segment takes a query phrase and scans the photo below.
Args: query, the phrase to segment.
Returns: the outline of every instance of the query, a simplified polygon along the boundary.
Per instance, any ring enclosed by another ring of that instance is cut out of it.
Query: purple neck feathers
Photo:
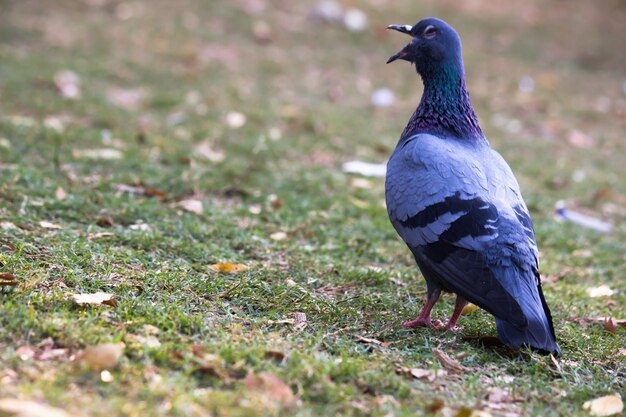
[[[419,133],[428,133],[438,135],[452,135],[461,139],[474,140],[485,139],[470,101],[463,72],[460,76],[453,74],[457,71],[451,73],[441,72],[437,74],[430,74],[426,77],[422,76],[424,83],[424,91],[419,105],[409,121],[402,134],[401,139],[405,139]]]

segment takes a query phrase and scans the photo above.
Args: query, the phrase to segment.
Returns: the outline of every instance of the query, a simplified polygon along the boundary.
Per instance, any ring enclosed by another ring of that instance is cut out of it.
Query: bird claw
[[[446,331],[457,332],[461,332],[465,330],[464,326],[458,326],[454,325],[450,326],[451,325],[446,325],[445,328]]]
[[[435,320],[433,321],[429,318],[418,318],[412,321],[404,322],[402,325],[407,328],[422,327],[427,327],[435,329],[441,329],[444,327],[443,323],[439,320]]]
[[[436,320],[432,323],[431,327],[434,329],[439,330],[444,329],[444,325],[442,321],[438,320]]]

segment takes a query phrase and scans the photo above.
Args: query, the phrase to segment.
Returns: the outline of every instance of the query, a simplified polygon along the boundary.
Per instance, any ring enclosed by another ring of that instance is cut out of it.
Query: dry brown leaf
[[[458,360],[452,358],[448,355],[439,349],[433,348],[432,351],[434,355],[442,366],[444,368],[450,372],[459,374],[460,373],[464,373],[466,369],[464,366],[462,366]]]
[[[376,339],[365,337],[358,335],[355,336],[358,342],[369,344],[372,344],[384,347],[387,347],[391,344],[388,342],[383,342]]]
[[[212,270],[217,272],[232,273],[236,273],[244,271],[248,269],[247,265],[241,264],[234,264],[226,262],[225,263],[221,263],[209,265],[208,268]]]
[[[75,303],[79,305],[89,305],[96,306],[104,304],[105,305],[113,306],[113,307],[117,305],[117,301],[114,294],[112,294],[101,292],[96,293],[82,294],[72,294],[72,298]]]
[[[24,400],[12,398],[4,398],[0,400],[0,415],[8,417],[70,417],[70,414],[59,408],[53,407],[46,404],[28,400]]]
[[[616,325],[614,321],[611,317],[607,317],[603,322],[603,326],[605,330],[613,334],[617,333],[616,332]]]
[[[618,394],[613,394],[594,399],[586,402],[583,405],[583,409],[588,410],[592,416],[596,416],[598,417],[605,416],[609,416],[618,414],[622,412],[624,408],[623,402],[621,396]]]
[[[265,357],[268,358],[276,360],[280,362],[281,362],[285,359],[286,355],[284,352],[272,350],[270,350],[265,352]]]
[[[158,189],[154,188],[144,188],[143,190],[143,194],[147,196],[156,197],[160,200],[162,201],[166,199],[168,195],[164,192]]]
[[[99,370],[110,369],[116,366],[123,353],[125,345],[124,343],[108,344],[99,345],[86,348],[77,358],[78,362],[82,364],[86,367],[92,370]]]
[[[251,391],[255,391],[260,393],[268,399],[279,404],[283,407],[288,408],[292,407],[296,405],[296,398],[291,389],[287,384],[275,375],[267,372],[262,372],[256,375],[254,372],[250,371],[245,378],[244,383],[247,389]]]
[[[425,412],[432,414],[439,413],[445,407],[445,403],[440,399],[435,399],[432,403],[425,408]],[[439,414],[437,415],[441,415],[443,414]]]
[[[0,286],[14,286],[18,284],[17,277],[11,272],[0,272]]]
[[[186,199],[188,200],[183,200],[178,202],[178,205],[184,210],[188,212],[194,213],[199,215],[203,213],[203,204],[200,200],[190,199]]]
[[[435,372],[431,370],[426,369],[414,368],[402,367],[397,369],[396,368],[396,373],[410,376],[416,379],[425,379],[430,382],[434,381],[437,377],[443,377],[447,375],[447,371],[440,369]]]

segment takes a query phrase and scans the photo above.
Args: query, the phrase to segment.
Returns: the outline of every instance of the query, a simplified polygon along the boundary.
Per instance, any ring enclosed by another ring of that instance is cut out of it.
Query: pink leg
[[[443,325],[438,319],[433,323],[431,320],[430,315],[431,311],[438,299],[441,293],[441,289],[437,289],[427,295],[427,300],[418,317],[412,321],[404,322],[403,326],[408,328],[415,327],[428,327],[439,328]]]
[[[460,316],[463,309],[468,302],[460,296],[458,294],[455,303],[454,311],[448,322],[445,326],[445,329],[453,331],[459,329],[456,327],[456,323]]]

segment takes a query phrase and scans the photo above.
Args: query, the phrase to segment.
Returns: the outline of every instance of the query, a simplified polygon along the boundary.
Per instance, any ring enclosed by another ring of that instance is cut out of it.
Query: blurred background
[[[558,188],[573,186],[573,196],[580,181],[625,191],[620,170],[624,167],[624,132],[626,116],[626,57],[623,46],[626,24],[626,7],[622,1],[531,1],[520,3],[472,0],[461,4],[453,1],[290,1],[239,0],[230,2],[210,1],[165,1],[63,0],[54,2],[2,0],[1,56],[0,83],[3,115],[27,117],[61,128],[86,130],[80,145],[99,140],[103,129],[126,142],[141,135],[166,159],[180,150],[173,142],[203,143],[213,159],[232,158],[227,168],[238,171],[259,169],[265,152],[277,151],[269,159],[288,172],[294,157],[312,164],[334,166],[345,157],[384,161],[419,99],[422,85],[412,69],[403,63],[387,66],[385,60],[408,40],[384,29],[390,23],[412,24],[429,15],[447,19],[462,35],[469,88],[483,129],[496,147],[516,164],[526,164],[525,175]],[[28,140],[20,140],[8,151],[23,157]],[[62,153],[76,149],[75,145],[62,145]]]

